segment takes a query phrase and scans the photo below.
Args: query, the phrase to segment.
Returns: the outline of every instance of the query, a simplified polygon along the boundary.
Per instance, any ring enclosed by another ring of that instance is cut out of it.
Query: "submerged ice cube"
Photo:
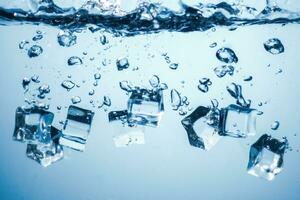
[[[264,134],[251,146],[249,156],[249,160],[247,170],[249,174],[266,179],[270,181],[274,179],[276,175],[282,171],[283,163],[283,157],[286,150],[288,146],[288,141],[286,140],[280,141],[276,139],[271,137],[270,135]]]
[[[59,143],[59,138],[61,134],[61,132],[57,129],[55,127],[51,127],[51,142],[47,143],[48,144],[42,143],[35,143],[37,144],[29,143],[27,144],[27,148],[26,152],[27,156],[28,157],[36,161],[42,165],[42,166],[46,167],[55,162],[63,158],[63,148]]]
[[[256,134],[256,122],[257,110],[249,108],[247,108],[235,105],[229,105],[228,107],[221,109],[221,112],[220,135],[235,137],[240,138],[240,137],[244,138],[248,136],[252,136]]]
[[[188,136],[189,142],[191,145],[205,150],[209,150],[215,145],[216,145],[220,138],[218,131],[219,117],[219,113],[217,109],[211,109],[207,107],[200,106],[195,110],[188,116],[184,118],[181,122],[186,131]]]
[[[14,140],[23,142],[30,141],[36,141],[44,143],[48,143],[51,139],[50,130],[51,132],[51,126],[54,116],[54,114],[45,110],[44,109],[37,106],[32,106],[28,107],[18,107],[16,111],[15,122],[15,128],[14,132],[13,137]]]
[[[128,101],[128,121],[131,123],[141,125],[145,125],[154,127],[158,126],[161,118],[164,111],[163,95],[163,91],[161,90],[160,90],[135,89],[137,90],[132,91],[131,95]]]
[[[125,110],[121,111],[113,111],[109,113],[109,122],[111,123],[114,133],[114,138],[113,136],[114,143],[116,147],[127,147],[133,144],[145,144],[145,142],[144,131],[145,127],[134,124],[132,124],[128,123],[127,118],[127,112],[128,111]]]
[[[90,132],[92,121],[94,114],[94,112],[74,106],[70,105],[68,111],[67,118],[62,131],[62,136],[59,141],[60,144],[71,148],[79,151],[83,151],[84,150],[87,138]]]

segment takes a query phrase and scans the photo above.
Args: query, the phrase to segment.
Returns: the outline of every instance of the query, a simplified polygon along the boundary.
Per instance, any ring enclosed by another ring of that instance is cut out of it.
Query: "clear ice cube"
[[[54,114],[45,110],[44,109],[37,106],[32,106],[28,107],[18,107],[16,111],[15,120],[15,128],[14,132],[13,137],[14,140],[22,142],[31,141],[37,141],[42,143],[46,143],[50,142],[51,138],[50,132],[51,130],[51,125],[53,121],[54,115]]]
[[[219,117],[219,113],[217,109],[211,109],[206,107],[200,106],[195,110],[188,116],[184,118],[181,122],[184,127],[186,131],[188,136],[189,142],[191,145],[208,151],[209,150],[214,146],[216,145],[220,138],[219,134],[218,133]]]
[[[248,136],[254,136],[256,133],[256,122],[257,110],[239,106],[235,105],[229,105],[228,107],[221,109],[221,116],[220,131],[220,135],[235,137],[240,138],[244,138]]]
[[[111,124],[113,129],[114,137],[113,136],[114,143],[116,147],[127,147],[133,144],[145,144],[145,140],[144,131],[145,127],[137,125],[138,124],[129,124],[127,120],[127,112],[128,111],[125,110],[121,111],[113,111],[109,113],[109,121]]]
[[[270,135],[265,134],[259,138],[258,141],[253,144],[250,149],[248,166],[247,169],[248,173],[255,176],[263,178],[270,181],[274,179],[276,175],[282,171],[283,163],[283,157],[286,150],[288,146],[288,142],[286,139],[282,141],[276,139],[271,137]]]
[[[66,122],[65,121],[64,127],[62,131],[62,135],[60,138],[59,142],[60,144],[71,148],[79,151],[83,151],[85,148],[86,141],[90,132],[91,128],[92,121],[94,114],[94,112],[74,106],[69,106]]]
[[[129,122],[134,124],[150,126],[154,127],[158,126],[162,116],[164,110],[163,97],[163,92],[164,91],[160,90],[135,89],[137,90],[132,91],[132,93],[128,101],[128,120]]]
[[[36,161],[42,165],[42,166],[46,167],[55,162],[63,158],[63,148],[59,143],[59,138],[61,134],[61,132],[57,129],[55,127],[51,127],[51,142],[46,144],[44,143],[28,143],[26,152],[27,156],[28,157]]]

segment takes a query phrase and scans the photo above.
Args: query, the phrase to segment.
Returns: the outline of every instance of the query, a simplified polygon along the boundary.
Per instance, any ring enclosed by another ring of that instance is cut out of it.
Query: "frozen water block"
[[[228,107],[221,109],[220,130],[220,135],[229,136],[239,138],[245,138],[248,136],[254,136],[256,133],[256,122],[257,110],[239,106],[235,105],[229,105]]]
[[[75,150],[82,151],[85,149],[85,144],[91,129],[92,119],[93,121],[94,112],[71,105],[68,110],[67,118],[62,131],[62,135],[60,138],[59,142],[60,144],[71,148]]]
[[[156,127],[158,126],[164,111],[163,95],[163,91],[162,90],[152,91],[154,90],[141,89],[137,89],[132,92],[130,97],[128,101],[128,119],[129,123],[137,124],[139,125]]]
[[[61,132],[57,129],[55,127],[51,127],[51,142],[46,144],[44,143],[28,143],[26,152],[27,156],[28,157],[36,161],[43,166],[46,167],[59,160],[63,158],[63,148],[59,143],[59,138],[61,134]]]
[[[281,141],[271,137],[270,135],[264,134],[251,146],[249,156],[249,160],[247,170],[249,174],[259,177],[263,178],[270,181],[274,179],[276,175],[282,171],[283,167],[283,157],[286,150],[288,146],[288,142],[286,139]]]
[[[18,107],[16,111],[15,120],[15,127],[13,137],[14,140],[22,142],[31,141],[38,141],[43,143],[47,143],[50,142],[51,138],[50,133],[51,127],[52,121],[53,123],[54,114],[45,110],[44,109],[37,106],[32,106],[28,107]]]
[[[207,107],[200,106],[195,110],[188,116],[184,118],[181,122],[186,131],[188,136],[189,142],[192,146],[200,148],[205,150],[209,150],[214,146],[216,145],[220,138],[219,134],[218,133],[219,117],[219,113],[214,109],[207,108]]]

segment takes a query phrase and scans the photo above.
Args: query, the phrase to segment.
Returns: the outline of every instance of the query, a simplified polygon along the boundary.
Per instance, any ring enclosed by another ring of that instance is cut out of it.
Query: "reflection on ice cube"
[[[36,161],[42,165],[42,166],[46,167],[55,162],[63,158],[63,149],[61,145],[59,145],[59,138],[61,134],[61,132],[57,129],[55,127],[51,127],[51,142],[47,143],[28,143],[26,152],[27,156],[28,157]]]
[[[219,116],[217,110],[208,108],[206,107],[200,106],[188,116],[184,118],[181,122],[187,132],[188,138],[191,145],[205,150],[209,150],[215,145],[216,145],[220,138],[218,131],[219,118],[216,116]]]
[[[62,133],[63,133],[62,136],[59,141],[61,145],[63,145],[74,149],[79,151],[83,151],[84,150],[87,138],[90,132],[92,121],[94,114],[94,112],[87,110],[74,106],[69,106],[67,117]]]
[[[137,89],[133,91],[128,101],[128,120],[129,122],[134,124],[145,125],[154,127],[158,126],[162,116],[164,110],[163,97],[163,91],[161,90],[154,91],[154,90],[141,89]]]
[[[222,135],[240,138],[240,137],[244,138],[248,136],[252,136],[256,134],[256,121],[257,111],[254,109],[247,108],[235,105],[231,105],[227,107],[222,109],[221,113],[220,134]]]
[[[126,147],[133,144],[145,144],[145,138],[143,129],[139,127],[138,128],[134,127],[130,127],[125,125],[123,128],[125,128],[121,131],[121,135],[120,133],[116,133],[119,135],[114,136],[114,138],[113,139],[116,147]]]
[[[129,146],[133,144],[145,144],[145,139],[144,134],[145,128],[144,126],[140,126],[136,124],[129,124],[127,120],[127,112],[128,111],[125,110],[121,111],[113,111],[108,114],[109,118],[109,121],[112,126],[114,136],[113,139],[116,147],[125,147]]]
[[[280,141],[266,134],[265,134],[259,138],[257,142],[256,142],[251,146],[248,165],[247,169],[249,174],[259,177],[263,178],[270,181],[274,179],[276,175],[282,171],[283,163],[283,157],[286,150],[288,146],[288,141],[286,140]]]
[[[51,126],[54,116],[54,114],[45,110],[44,109],[37,106],[32,106],[28,107],[18,107],[16,111],[15,124],[15,128],[13,136],[13,139],[19,141],[23,142],[30,141],[40,141],[38,142],[46,143],[50,142],[51,138],[50,133]]]

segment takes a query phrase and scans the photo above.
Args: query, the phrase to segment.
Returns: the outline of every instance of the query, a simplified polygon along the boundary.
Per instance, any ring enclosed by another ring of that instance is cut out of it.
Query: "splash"
[[[62,29],[76,30],[82,28],[88,28],[92,31],[104,29],[109,32],[123,36],[129,36],[141,34],[154,33],[163,31],[180,32],[205,31],[219,26],[226,27],[232,30],[242,26],[272,24],[279,24],[284,25],[290,23],[300,24],[300,12],[294,12],[278,7],[274,1],[267,0],[266,7],[261,11],[245,5],[235,4],[230,4],[223,2],[216,4],[205,4],[189,5],[180,1],[180,9],[175,11],[158,3],[139,3],[136,8],[129,12],[121,11],[117,3],[111,5],[103,2],[111,2],[109,1],[88,1],[79,8],[62,8],[58,6],[51,0],[29,0],[31,9],[29,11],[21,7],[12,9],[0,7],[0,25],[21,24],[44,24],[58,27]]]

